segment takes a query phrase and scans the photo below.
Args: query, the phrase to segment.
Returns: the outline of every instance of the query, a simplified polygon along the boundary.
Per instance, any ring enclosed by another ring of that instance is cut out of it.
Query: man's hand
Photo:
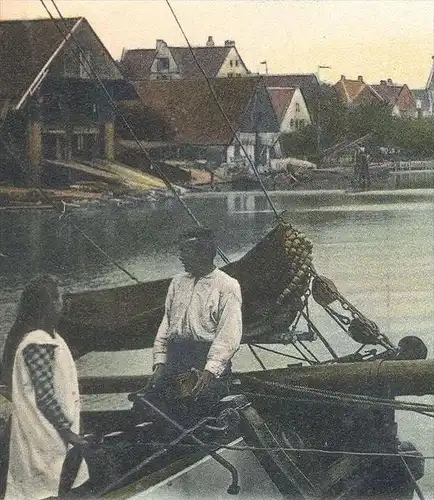
[[[70,444],[75,447],[83,449],[85,449],[89,446],[89,442],[86,439],[70,430],[69,428],[65,428],[58,431],[63,440],[66,444]]]
[[[165,376],[166,374],[166,368],[165,364],[161,363],[157,363],[154,367],[154,369],[146,388],[149,389],[147,390],[156,388],[161,382]]]
[[[199,377],[199,378],[191,393],[191,396],[195,398],[203,391],[208,388],[211,383],[215,378],[215,375],[207,370],[204,370]]]

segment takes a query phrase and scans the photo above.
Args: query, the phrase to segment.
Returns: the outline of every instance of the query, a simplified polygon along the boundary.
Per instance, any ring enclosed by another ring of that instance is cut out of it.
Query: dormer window
[[[163,58],[157,58],[157,72],[168,72],[169,70],[169,58],[165,57]]]
[[[300,104],[298,103],[296,103],[295,107],[295,111],[298,112],[300,112]]]

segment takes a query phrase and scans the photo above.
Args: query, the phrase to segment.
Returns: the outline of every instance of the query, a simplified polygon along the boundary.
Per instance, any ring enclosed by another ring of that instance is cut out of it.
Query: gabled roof
[[[212,78],[216,77],[229,52],[234,47],[228,46],[215,46],[211,47],[199,47],[193,48],[193,50],[198,62],[205,72],[208,77]],[[192,77],[203,77],[201,72],[188,47],[171,47],[170,49],[173,56],[183,77],[187,78]]]
[[[21,98],[56,51],[64,41],[63,36],[58,31],[54,22],[50,19],[39,19],[41,20],[15,21],[0,21],[0,99],[8,98],[16,101]],[[65,18],[63,26],[69,33],[83,18]]]
[[[157,49],[133,49],[124,51],[120,63],[123,72],[126,77],[134,81],[150,79],[151,73],[151,67],[157,53]],[[231,49],[235,50],[243,65],[245,65],[234,45],[226,46],[193,47],[194,53],[198,62],[210,79],[216,77]],[[188,47],[175,47],[167,46],[173,57],[183,78],[199,78],[203,77],[201,72]]]
[[[174,133],[174,142],[186,144],[204,145],[228,145],[233,137],[232,131],[222,115],[206,81],[198,79],[188,80],[180,79],[164,81],[157,80],[136,82],[135,86],[143,104],[151,110],[160,114],[170,126]],[[215,78],[211,82],[219,101],[234,129],[238,128],[242,121],[251,100],[261,82],[260,78]]]
[[[268,91],[273,107],[280,124],[284,117],[295,92],[296,88],[283,88],[285,87],[277,88],[270,88],[269,86]]]
[[[104,55],[103,63],[99,60],[95,62],[97,67],[103,68],[105,85],[110,85],[125,81],[116,63],[88,22],[83,16],[74,18],[64,18],[58,27],[58,20],[46,19],[7,21],[0,21],[0,101],[8,98],[10,106],[19,109],[40,85],[46,82],[45,78],[51,75],[50,71],[54,69],[54,77],[63,76],[62,69],[56,66],[62,56],[69,48],[73,49],[74,58],[79,56],[80,48],[75,46],[76,42],[75,36],[80,37],[83,29],[86,36],[90,36],[99,46],[102,51],[96,52],[98,56]],[[128,91],[126,84],[113,88],[115,95],[120,97],[122,93]],[[67,76],[70,80],[75,77]]]
[[[281,87],[300,88],[310,112],[313,112],[316,106],[320,86],[317,77],[314,73],[309,74],[289,74],[267,75],[263,75],[267,87]]]
[[[404,87],[404,85],[397,85],[382,84],[378,85],[370,85],[382,98],[386,102],[393,105],[395,104],[400,94]]]
[[[131,50],[126,50],[122,55],[120,66],[123,73],[126,78],[132,80],[147,80],[150,76],[151,66],[156,54],[156,49],[133,49]]]
[[[360,77],[356,80],[347,79],[342,75],[341,78],[334,86],[341,99],[348,104],[356,104],[357,102],[361,102],[365,100],[369,97],[374,98],[382,102],[384,101],[383,97],[370,85],[363,81],[362,77]]]

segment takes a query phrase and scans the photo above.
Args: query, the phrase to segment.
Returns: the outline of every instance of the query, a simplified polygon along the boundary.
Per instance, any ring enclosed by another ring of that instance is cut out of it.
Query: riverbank
[[[60,209],[65,204],[78,208],[95,205],[104,205],[110,203],[124,204],[122,203],[135,204],[153,202],[173,196],[167,189],[151,189],[143,192],[131,191],[124,191],[121,193],[116,193],[108,191],[87,191],[75,189],[66,189],[62,190],[42,188],[21,188],[9,186],[0,186],[0,209],[43,209],[52,208],[57,205]]]
[[[61,209],[65,204],[77,208],[112,205],[123,206],[139,206],[166,200],[174,196],[171,190],[166,188],[142,189],[133,188],[126,186],[111,188],[96,182],[87,182],[62,190],[43,188],[20,188],[9,186],[0,186],[0,209],[44,209],[51,208],[58,203]],[[347,192],[386,191],[397,188],[403,188],[412,186],[397,186],[391,178],[389,170],[383,164],[370,168],[370,185],[364,188],[360,188],[355,181],[353,172],[346,168],[318,169],[299,171],[295,176],[286,172],[270,172],[261,174],[261,181],[266,190],[270,192],[283,191],[343,191]],[[180,195],[199,193],[253,191],[261,188],[259,181],[252,175],[232,179],[214,178],[213,186],[202,178],[200,182],[174,187]],[[432,187],[422,185],[418,188]]]

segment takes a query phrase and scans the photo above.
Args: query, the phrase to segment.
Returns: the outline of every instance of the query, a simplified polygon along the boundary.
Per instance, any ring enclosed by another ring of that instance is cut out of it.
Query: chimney
[[[225,46],[228,47],[234,47],[235,45],[235,41],[233,40],[226,40],[225,42]]]
[[[386,84],[386,80],[381,80],[380,83],[380,85],[385,86]]]
[[[392,79],[390,78],[388,78],[387,81],[387,85],[389,85],[389,86],[393,85]]]
[[[215,45],[214,41],[212,36],[208,36],[208,39],[206,43],[206,47],[214,47]]]
[[[156,50],[159,51],[164,48],[167,48],[167,44],[164,40],[160,39],[157,39],[156,42]]]
[[[363,76],[359,75],[358,77],[358,81],[362,83],[363,83]]]
[[[341,81],[345,81],[346,77],[345,79],[345,75],[341,75],[340,80]]]

